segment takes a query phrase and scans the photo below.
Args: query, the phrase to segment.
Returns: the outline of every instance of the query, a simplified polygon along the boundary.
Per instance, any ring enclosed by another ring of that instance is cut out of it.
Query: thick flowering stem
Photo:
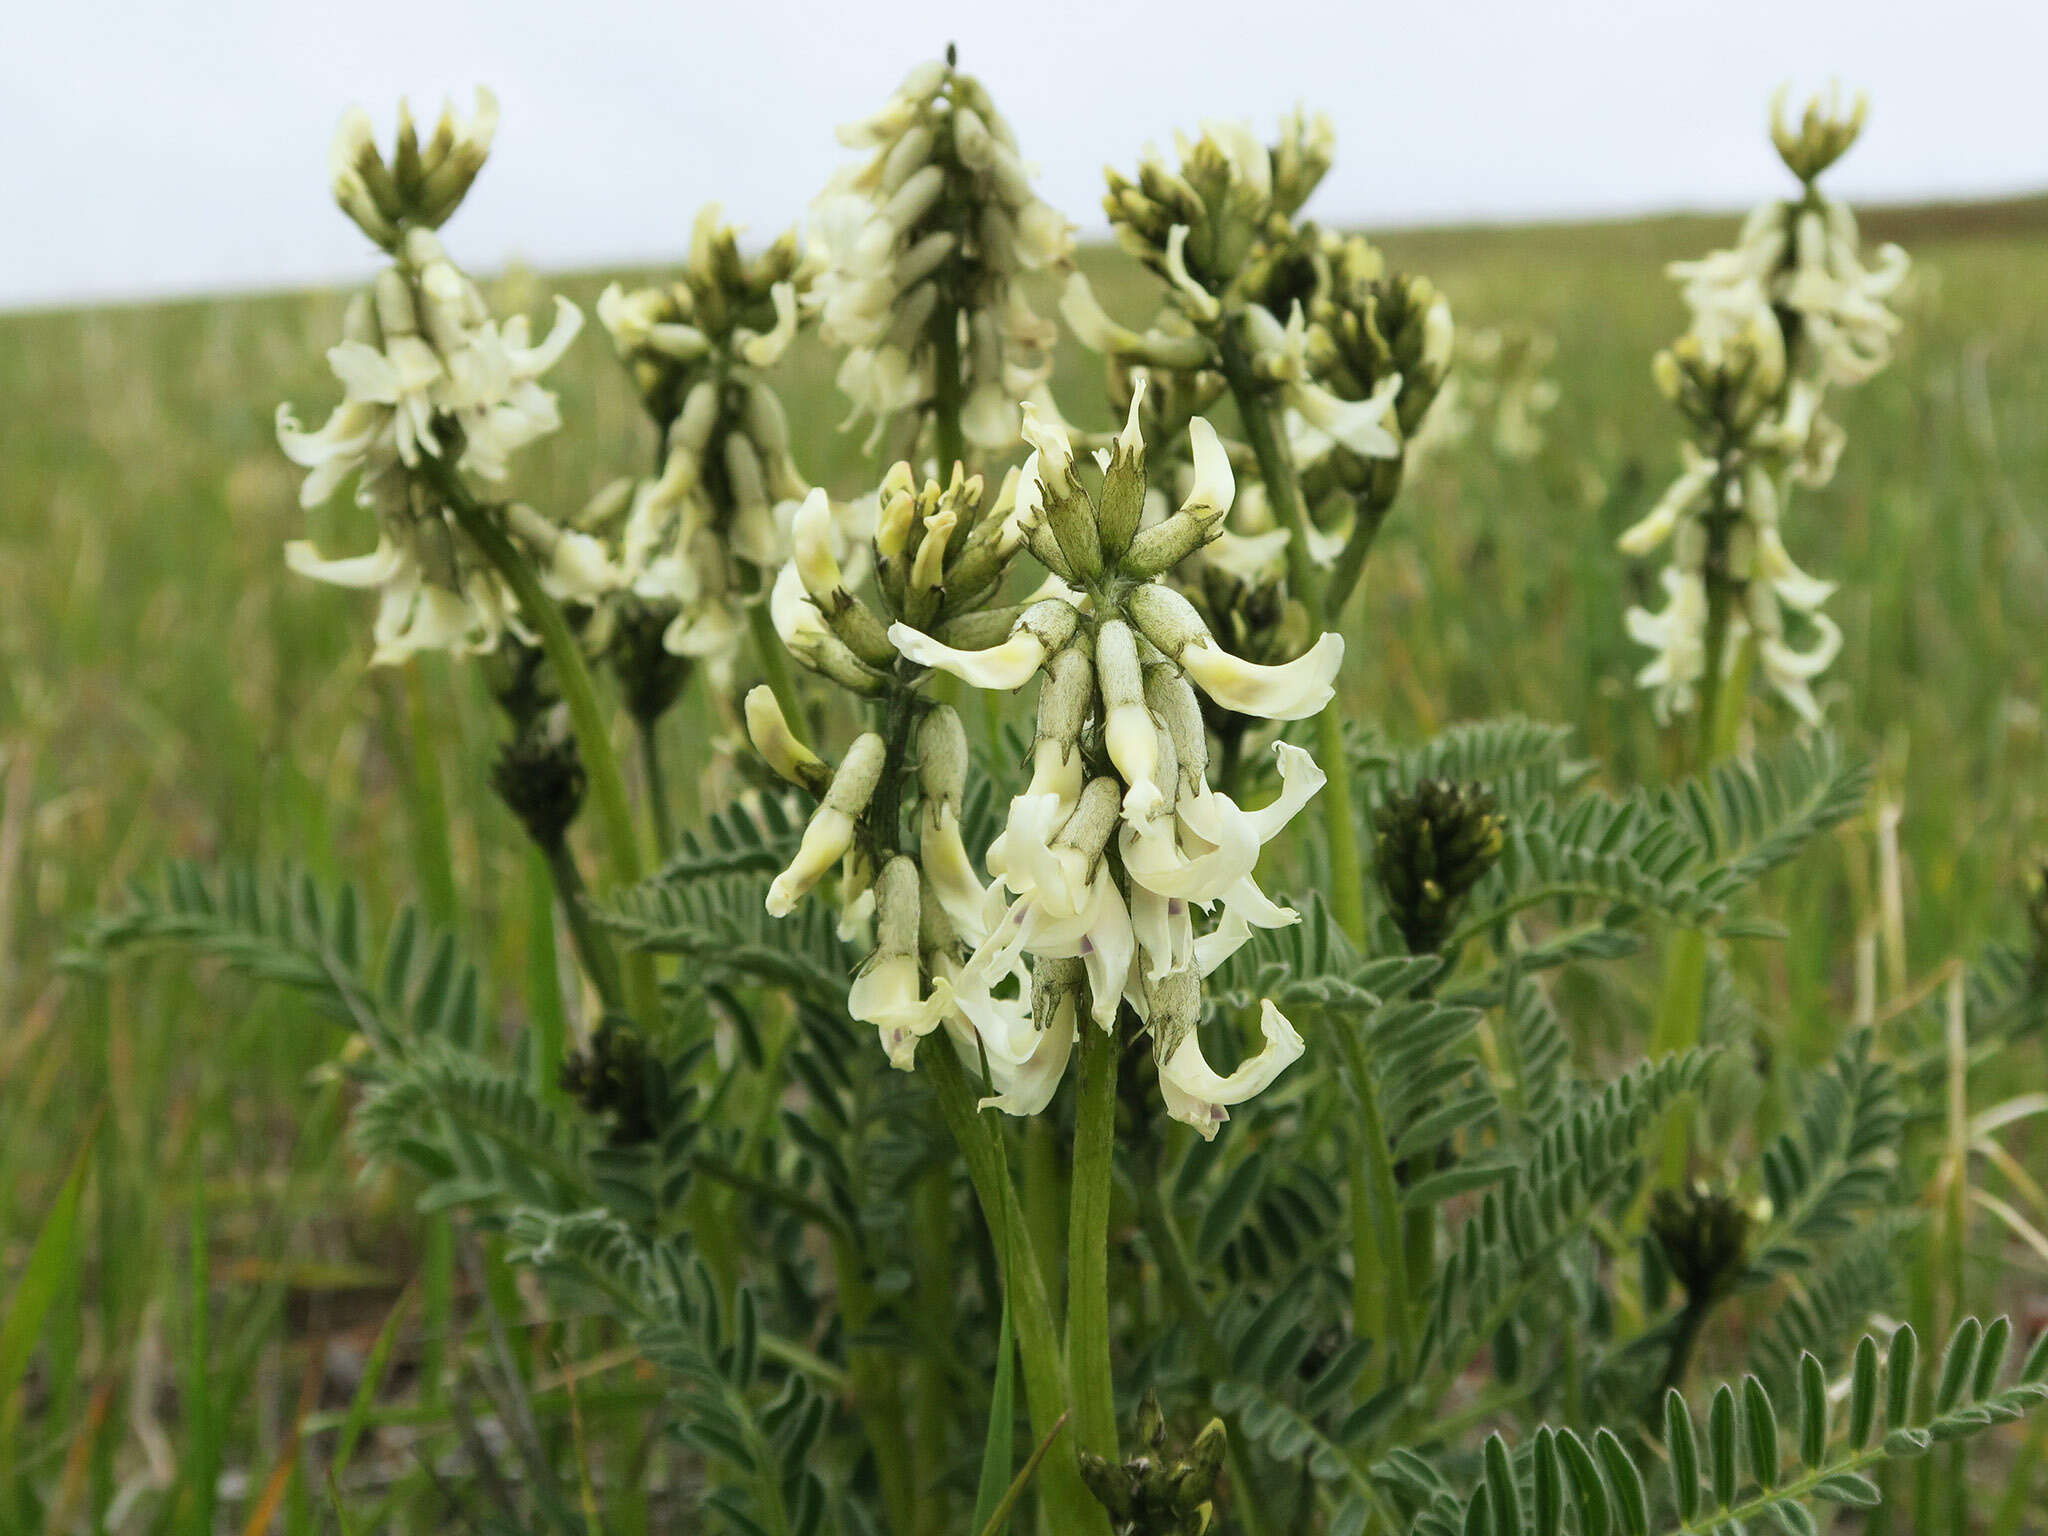
[[[1069,1211],[1068,1262],[1068,1349],[1075,1433],[1081,1448],[1111,1461],[1118,1460],[1115,1406],[1108,1319],[1108,1221],[1113,1197],[1118,1043],[1115,1033],[1085,1021],[1080,1029],[1078,1110]]]
[[[623,985],[613,949],[588,912],[586,885],[565,839],[555,838],[542,849],[573,946],[605,1009],[616,1009],[624,1005]]]
[[[1221,346],[1224,375],[1242,417],[1274,515],[1290,534],[1286,547],[1290,589],[1306,610],[1311,632],[1324,631],[1334,615],[1326,611],[1323,585],[1310,554],[1309,520],[1293,465],[1277,427],[1270,394],[1253,374],[1242,343],[1233,331],[1224,331]],[[1356,804],[1350,787],[1348,758],[1339,710],[1327,707],[1317,716],[1318,760],[1328,779],[1319,804],[1328,837],[1332,910],[1345,934],[1362,950],[1366,942],[1365,870],[1356,825]]]
[[[920,1536],[947,1536],[955,1527],[946,1481],[948,1428],[952,1415],[953,1382],[946,1352],[934,1349],[920,1359],[917,1366],[912,1450],[916,1513],[911,1529]],[[931,1338],[948,1341],[953,1335],[956,1260],[952,1202],[954,1178],[951,1168],[936,1166],[920,1178],[914,1198],[917,1215],[914,1252],[915,1298],[920,1325]]]
[[[1024,1223],[1001,1145],[975,1109],[975,1090],[950,1046],[938,1045],[921,1055],[920,1068],[933,1078],[941,1111],[964,1157],[984,1218],[1002,1246],[1005,1277],[1024,1377],[1027,1407],[1035,1435],[1047,1435],[1068,1411],[1065,1363],[1040,1267]],[[1061,1435],[1041,1465],[1037,1485],[1047,1524],[1054,1532],[1110,1536],[1107,1514],[1081,1481],[1072,1437]]]
[[[665,860],[675,849],[675,830],[658,736],[658,720],[635,721],[644,787],[656,838],[658,860]]]
[[[1705,660],[1698,710],[1698,758],[1694,770],[1704,773],[1734,752],[1748,696],[1749,642],[1726,674],[1721,663],[1737,589],[1723,577],[1709,575]],[[1702,929],[1688,927],[1673,936],[1667,951],[1663,983],[1653,1027],[1652,1056],[1686,1052],[1699,1045],[1706,981],[1707,937]],[[1681,1100],[1666,1116],[1660,1165],[1660,1183],[1669,1188],[1683,1186],[1690,1158],[1693,1118],[1690,1100]]]
[[[523,615],[538,633],[570,716],[604,831],[613,880],[622,886],[639,882],[646,870],[621,771],[582,651],[557,604],[544,592],[536,575],[488,510],[476,502],[454,471],[439,460],[429,459],[437,486],[463,530],[512,589]],[[650,1026],[658,1021],[659,1007],[651,957],[634,954],[623,967],[625,1000],[632,1015]]]

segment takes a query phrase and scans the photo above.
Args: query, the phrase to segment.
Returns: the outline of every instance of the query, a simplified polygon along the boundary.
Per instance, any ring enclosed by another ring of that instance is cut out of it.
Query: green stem
[[[620,1009],[624,1000],[617,958],[607,937],[592,920],[588,906],[588,892],[578,866],[564,839],[558,838],[542,849],[558,898],[558,902],[577,954],[607,1010]]]
[[[423,906],[435,925],[452,930],[459,916],[451,843],[448,804],[437,748],[436,722],[427,697],[422,662],[416,657],[403,668],[403,681],[412,751],[412,797],[415,863],[421,884]]]
[[[445,932],[453,932],[460,916],[454,870],[447,795],[439,757],[437,720],[429,705],[421,661],[416,658],[404,667],[403,681],[412,751],[411,804],[415,861],[426,915]],[[455,1298],[455,1244],[449,1216],[440,1213],[427,1221],[422,1250],[423,1327],[425,1336],[421,1366],[424,1400],[432,1408],[444,1402],[446,1343]]]
[[[1749,645],[1745,643],[1733,666],[1724,673],[1720,660],[1731,620],[1734,589],[1721,578],[1710,576],[1705,669],[1699,703],[1697,772],[1704,773],[1734,752],[1747,697]],[[1653,1056],[1693,1050],[1700,1042],[1706,976],[1707,936],[1703,929],[1687,928],[1672,937],[1667,952],[1663,986],[1653,1028]],[[1670,1108],[1665,1120],[1659,1169],[1662,1185],[1674,1188],[1683,1182],[1689,1165],[1694,1116],[1693,1102],[1686,1097]]]
[[[1108,1310],[1107,1229],[1113,1192],[1118,1043],[1116,1033],[1084,1022],[1080,1029],[1078,1105],[1069,1211],[1068,1260],[1068,1347],[1075,1437],[1082,1448],[1113,1462],[1118,1459],[1113,1373],[1111,1367]]]
[[[1357,1098],[1358,1120],[1353,1129],[1358,1144],[1351,1182],[1352,1239],[1354,1267],[1354,1327],[1362,1333],[1368,1330],[1381,1341],[1387,1364],[1385,1380],[1394,1381],[1413,1366],[1402,1205],[1389,1142],[1374,1083],[1357,1031],[1341,1025],[1336,1031]]]
[[[914,1196],[917,1218],[914,1236],[915,1295],[919,1331],[929,1344],[916,1361],[913,1437],[911,1443],[916,1536],[945,1536],[954,1528],[947,1481],[949,1424],[952,1417],[950,1361],[954,1329],[953,1300],[956,1283],[952,1200],[953,1170],[937,1165],[921,1176]]]
[[[895,1354],[872,1345],[849,1345],[848,1368],[856,1412],[863,1425],[876,1466],[888,1528],[900,1532],[912,1531],[917,1503],[909,1428],[904,1411]],[[843,1326],[851,1338],[865,1333],[877,1309],[877,1299],[865,1276],[865,1268],[856,1243],[849,1237],[839,1237],[832,1244]]]
[[[570,716],[605,837],[614,884],[637,884],[646,871],[622,775],[582,650],[557,604],[544,592],[535,573],[488,510],[477,502],[452,468],[433,458],[424,460],[444,500],[464,532],[512,589],[522,615],[539,635]],[[651,956],[635,953],[625,963],[625,998],[634,1017],[651,1029],[659,1022],[659,1005]]]
[[[1225,329],[1220,348],[1224,375],[1244,423],[1274,515],[1290,534],[1286,547],[1290,590],[1306,611],[1312,631],[1327,630],[1330,617],[1319,575],[1310,554],[1310,526],[1299,483],[1271,408],[1270,391],[1254,376],[1241,342],[1233,330]],[[1328,841],[1331,905],[1339,926],[1361,951],[1366,947],[1368,922],[1364,871],[1340,712],[1328,707],[1317,717],[1318,761],[1328,779],[1318,802]]]
[[[643,781],[655,832],[658,858],[665,860],[675,849],[675,831],[658,736],[659,718],[635,721]]]
[[[1341,622],[1344,610],[1360,579],[1367,558],[1392,508],[1392,496],[1383,498],[1364,493],[1354,497],[1354,522],[1352,530],[1330,573],[1326,596],[1326,605],[1329,619]]]
[[[1665,1397],[1672,1390],[1682,1391],[1699,1341],[1714,1304],[1711,1298],[1689,1299],[1678,1315],[1664,1369],[1657,1389],[1645,1407],[1645,1424],[1653,1432],[1661,1434]]]
[[[1060,1217],[1068,1202],[1064,1161],[1053,1123],[1044,1115],[1028,1117],[1024,1127],[1022,1166],[1023,1219],[1031,1235],[1049,1297],[1057,1302],[1066,1262],[1066,1228]]]
[[[1065,1363],[1038,1261],[1021,1218],[1005,1155],[992,1130],[979,1119],[973,1086],[949,1042],[935,1041],[919,1065],[931,1077],[948,1127],[960,1149],[988,1226],[1004,1237],[1006,1285],[1025,1383],[1026,1403],[1034,1435],[1046,1436],[1068,1411]],[[1064,1536],[1110,1536],[1107,1514],[1081,1481],[1072,1437],[1060,1436],[1039,1472],[1039,1494],[1050,1528]]]
[[[529,910],[526,945],[528,1005],[537,1041],[533,1062],[534,1090],[544,1100],[560,1108],[568,1102],[558,1078],[566,1048],[567,1030],[555,934],[553,877],[544,854],[534,846],[526,857]]]

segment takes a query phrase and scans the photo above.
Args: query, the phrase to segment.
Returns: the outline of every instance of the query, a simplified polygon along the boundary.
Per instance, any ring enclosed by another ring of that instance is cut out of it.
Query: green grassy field
[[[357,597],[290,577],[279,552],[306,524],[271,427],[277,400],[322,416],[333,391],[320,354],[339,326],[339,296],[294,296],[0,317],[0,1052],[0,1296],[10,1292],[93,1115],[106,1119],[47,1350],[0,1424],[0,1531],[34,1527],[54,1513],[25,1502],[31,1487],[72,1527],[94,1506],[187,1523],[205,1514],[204,1468],[229,1472],[219,1528],[242,1529],[287,1443],[297,1401],[342,1420],[353,1375],[422,1257],[404,1190],[361,1176],[341,1133],[341,1094],[321,1073],[345,1038],[268,995],[166,961],[91,981],[55,965],[85,915],[169,857],[299,859],[323,877],[351,871],[379,911],[414,891],[417,790],[403,674],[367,673],[369,609]],[[1871,234],[1903,240],[1919,263],[1898,365],[1837,403],[1851,445],[1835,484],[1794,503],[1787,540],[1805,568],[1842,583],[1832,605],[1848,643],[1822,694],[1837,728],[1881,763],[1881,803],[1896,809],[1901,903],[1888,914],[1874,817],[1778,877],[1774,909],[1809,919],[1758,959],[1757,998],[1798,1056],[1825,1052],[1848,1018],[1854,933],[1872,932],[1893,994],[1990,938],[2018,934],[2018,879],[2048,832],[2048,301],[2048,202],[1873,216]],[[1683,319],[1662,263],[1726,239],[1731,221],[1678,218],[1620,225],[1413,233],[1384,242],[1396,263],[1434,276],[1469,326],[1528,321],[1556,333],[1559,400],[1536,458],[1508,462],[1477,437],[1436,460],[1406,495],[1366,576],[1348,673],[1357,710],[1402,739],[1462,718],[1510,710],[1572,724],[1617,783],[1663,776],[1670,754],[1631,678],[1639,660],[1619,617],[1655,574],[1623,563],[1612,543],[1676,467],[1677,420],[1649,386],[1648,359]],[[494,730],[473,676],[434,661],[416,683],[436,718],[470,938],[503,976],[523,976],[545,895],[512,822],[480,786]],[[649,457],[645,425],[595,325],[556,374],[568,429],[523,461],[522,495],[566,507]],[[788,365],[793,417],[830,420],[842,409],[814,352]],[[1060,399],[1094,425],[1090,359],[1063,358]],[[606,1433],[605,1401],[634,1405],[631,1371],[591,1377],[593,1435]],[[853,441],[836,438],[837,460],[804,468],[846,491],[861,477]],[[1986,1235],[1985,1300],[2038,1290],[2030,1273],[2000,1274]],[[528,1341],[545,1378],[580,1345],[561,1335]],[[1118,279],[1100,285],[1112,311],[1135,317],[1138,293]],[[388,1435],[375,1443],[395,1479],[414,1467]],[[587,310],[604,279],[582,275],[562,285]],[[424,1349],[414,1316],[398,1359],[409,1374]],[[361,528],[320,528],[335,549],[368,543]],[[412,1402],[404,1374],[386,1384],[392,1404]],[[287,1495],[302,1520],[317,1489]]]

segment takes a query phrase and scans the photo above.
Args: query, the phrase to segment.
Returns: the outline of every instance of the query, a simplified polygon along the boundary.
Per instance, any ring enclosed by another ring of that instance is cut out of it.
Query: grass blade
[[[1069,1415],[1063,1412],[1011,1483],[987,1522],[979,1528],[979,1536],[997,1536],[1040,1465],[1067,1423]]]
[[[0,1425],[11,1432],[16,1390],[20,1387],[41,1332],[46,1313],[63,1288],[68,1273],[88,1161],[99,1127],[103,1108],[95,1110],[55,1200],[34,1241],[26,1266],[9,1300],[5,1319],[0,1321]]]

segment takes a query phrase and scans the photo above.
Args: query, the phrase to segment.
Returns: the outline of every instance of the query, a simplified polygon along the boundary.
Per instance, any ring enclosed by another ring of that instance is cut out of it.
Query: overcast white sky
[[[399,93],[424,109],[483,80],[499,91],[504,115],[493,161],[450,234],[458,255],[480,271],[514,257],[545,267],[667,257],[683,244],[694,207],[715,198],[761,238],[788,224],[841,157],[830,129],[878,105],[909,65],[954,41],[1014,121],[1047,198],[1088,229],[1098,228],[1101,169],[1205,116],[1250,116],[1262,129],[1297,99],[1328,109],[1339,126],[1339,164],[1313,206],[1324,219],[1370,225],[1742,205],[1783,184],[1763,133],[1767,96],[1778,82],[1860,84],[1876,99],[1870,130],[1831,184],[1859,200],[1984,194],[2048,186],[2048,112],[2039,76],[2048,53],[2048,6],[2034,0],[1659,3],[1640,0],[1402,0],[1402,4],[1227,0],[1131,5],[1054,0],[794,4],[789,0],[497,0],[485,5],[400,0],[10,3],[0,57],[0,306],[306,283],[353,277],[369,267],[365,242],[326,202],[326,143],[344,105],[363,102],[386,132]]]

